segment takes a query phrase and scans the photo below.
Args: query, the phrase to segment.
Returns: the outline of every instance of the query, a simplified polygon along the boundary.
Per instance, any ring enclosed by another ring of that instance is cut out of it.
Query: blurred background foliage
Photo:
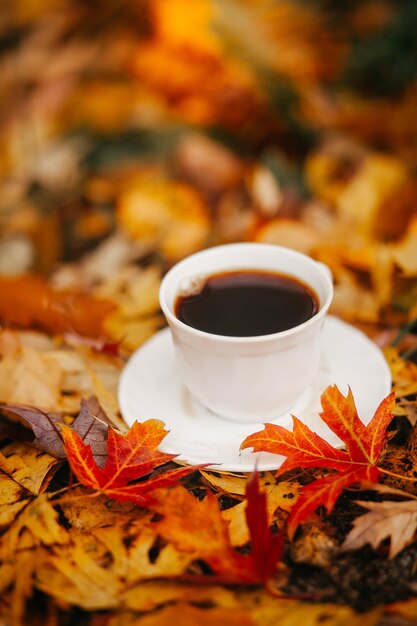
[[[8,276],[37,271],[50,276],[57,287],[89,290],[95,279],[80,281],[80,271],[69,271],[86,254],[111,241],[112,271],[125,259],[156,259],[164,267],[201,247],[227,241],[256,240],[292,246],[329,263],[336,278],[335,312],[358,322],[413,320],[417,311],[416,143],[417,139],[417,6],[404,0],[145,0],[2,0],[0,14],[0,273]]]

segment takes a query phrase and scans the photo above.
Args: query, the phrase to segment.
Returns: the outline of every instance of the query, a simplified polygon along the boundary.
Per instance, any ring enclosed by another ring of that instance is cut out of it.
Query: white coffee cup
[[[186,387],[201,404],[224,419],[242,423],[258,423],[277,418],[286,413],[313,381],[318,368],[321,348],[321,333],[325,317],[333,297],[333,288],[330,271],[326,266],[294,250],[272,245],[253,243],[239,243],[224,245],[207,249],[186,258],[174,266],[163,279],[160,290],[160,304],[171,330],[179,372]],[[319,301],[319,311],[304,323],[284,331],[266,335],[245,337],[226,336],[208,333],[187,325],[176,317],[174,309],[177,296],[194,282],[224,271],[235,271],[248,269],[275,272],[298,279],[313,290]]]

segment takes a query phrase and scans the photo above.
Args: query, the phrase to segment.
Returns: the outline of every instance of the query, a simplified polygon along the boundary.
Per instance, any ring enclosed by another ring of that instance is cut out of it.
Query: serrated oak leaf
[[[337,474],[333,474],[325,478],[316,480],[309,484],[303,487],[302,493],[292,510],[287,521],[288,536],[292,540],[296,530],[301,522],[308,518],[319,506],[324,506],[328,514],[331,513],[341,493],[344,489],[357,482],[363,481],[376,482],[378,475],[378,469],[373,466],[364,466]]]
[[[250,534],[252,548],[251,552],[255,568],[260,580],[265,582],[273,575],[276,569],[277,562],[282,556],[284,545],[284,538],[282,532],[276,535],[272,535],[269,525],[267,510],[267,498],[266,493],[260,490],[258,471],[255,471],[249,479],[246,486],[246,519]]]
[[[110,497],[120,501],[130,501],[143,506],[150,498],[150,491],[172,484],[182,477],[194,471],[196,467],[183,467],[169,471],[139,482],[135,482],[147,476],[156,468],[173,459],[176,455],[163,453],[156,448],[167,434],[163,424],[160,420],[148,420],[142,423],[135,422],[126,435],[119,434],[109,426],[108,433],[108,456],[103,469],[98,466],[94,460],[90,445],[85,444],[77,433],[65,425],[62,429],[67,456],[72,470],[81,483],[95,491],[104,493]]]

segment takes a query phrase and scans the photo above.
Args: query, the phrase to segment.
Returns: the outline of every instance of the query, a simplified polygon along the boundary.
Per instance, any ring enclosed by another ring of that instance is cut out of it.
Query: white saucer
[[[263,452],[255,454],[249,450],[239,451],[240,444],[249,435],[263,429],[262,423],[248,424],[237,424],[218,417],[195,401],[179,379],[174,356],[174,352],[169,329],[163,329],[133,354],[122,372],[119,388],[119,401],[122,414],[127,424],[131,426],[135,420],[141,422],[151,418],[161,419],[170,431],[159,447],[163,452],[178,454],[178,460],[191,464],[209,463],[218,471],[251,472],[256,462],[259,471],[277,469],[285,459],[281,456]],[[320,395],[329,384],[336,384],[345,396],[349,384],[352,390],[360,418],[365,424],[370,421],[379,403],[391,391],[391,375],[387,364],[381,352],[362,332],[330,315],[325,321],[323,351],[319,372],[313,384],[293,406],[291,412],[333,445],[341,445],[340,441],[319,418],[318,413],[321,409]],[[287,413],[276,420],[267,420],[292,430],[291,414]]]

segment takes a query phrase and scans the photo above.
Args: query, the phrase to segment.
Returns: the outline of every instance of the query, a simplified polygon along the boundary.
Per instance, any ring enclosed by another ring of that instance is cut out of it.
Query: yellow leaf
[[[87,366],[87,369],[91,379],[93,390],[93,392],[111,423],[114,426],[123,432],[127,430],[127,426],[120,416],[118,404],[116,397],[112,391],[104,385],[99,376],[92,369]]]
[[[137,611],[151,611],[157,607],[170,603],[181,601],[198,604],[220,606],[226,608],[238,608],[239,605],[232,591],[224,587],[211,585],[197,586],[167,582],[152,581],[143,583],[126,590],[123,596],[123,602],[124,606]]]
[[[214,15],[215,5],[209,0],[194,0],[191,3],[187,0],[171,0],[167,2],[163,0],[156,0],[152,5],[157,32],[160,38],[175,45],[182,45],[196,47],[207,52],[216,53],[220,51],[219,43],[212,28],[212,22]]]
[[[276,218],[262,227],[256,232],[254,240],[258,242],[271,244],[285,246],[306,254],[311,254],[312,250],[320,243],[320,238],[316,230],[312,227],[298,220],[293,220],[286,218]]]
[[[389,613],[396,614],[401,616],[408,620],[413,620],[417,619],[417,598],[411,598],[408,600],[400,602],[396,602],[385,607],[386,611]]]
[[[417,218],[415,218],[410,224],[408,229],[402,241],[397,244],[392,246],[392,254],[395,261],[402,271],[407,276],[417,276]]]
[[[40,493],[45,490],[48,485],[53,473],[61,463],[58,459],[25,443],[19,442],[13,442],[3,447],[0,453],[0,468],[17,483],[35,495]]]
[[[248,594],[241,594],[242,605],[248,608],[256,626],[293,626],[297,624],[304,626],[340,626],[373,626],[378,622],[383,609],[377,608],[366,613],[357,613],[351,608],[334,604],[309,603],[286,599],[279,599],[262,592],[255,592]]]
[[[32,349],[23,347],[15,351],[7,354],[0,363],[0,401],[15,404],[26,404],[47,410],[55,410],[60,396],[60,388],[62,380],[62,372],[54,366],[47,353],[42,353]]]
[[[105,281],[95,290],[95,294],[99,297],[110,300],[117,305],[117,311],[127,317],[132,317],[147,316],[159,312],[159,290],[161,279],[161,270],[156,266],[151,266],[142,270],[134,266],[130,266],[111,276]]]
[[[58,520],[58,514],[52,505],[48,500],[45,493],[30,502],[6,534],[2,536],[2,541],[0,553],[1,558],[8,560],[13,559],[16,550],[27,546],[33,548],[34,545],[41,545],[50,546],[64,544],[69,540],[69,534],[60,524]]]
[[[171,626],[181,615],[181,625],[186,626],[255,626],[248,612],[241,608],[221,608],[215,607],[201,608],[181,602],[171,606],[164,607],[156,613],[144,616],[139,620],[135,622],[135,626]]]
[[[63,497],[60,506],[65,516],[68,520],[72,528],[82,531],[86,531],[108,525],[112,526],[119,522],[119,524],[130,523],[133,515],[136,521],[141,518],[141,514],[136,506],[129,502],[121,503],[110,499],[103,495],[94,498],[94,504],[93,506],[90,499],[84,496],[92,494],[88,489],[82,486],[77,486],[72,489],[68,498]]]
[[[25,507],[28,501],[23,498],[23,490],[20,485],[3,473],[0,473],[0,527],[4,527],[10,525],[21,509]]]
[[[406,360],[401,357],[397,349],[393,347],[388,347],[384,349],[384,354],[390,368],[394,384],[394,388],[397,396],[402,397],[415,394],[417,393],[417,365],[411,361]]]
[[[294,483],[290,481],[283,481],[277,484],[272,484],[266,485],[264,489],[267,499],[267,512],[270,525],[273,520],[275,511],[280,508],[287,512],[289,512],[299,496],[300,487],[298,483]],[[250,540],[249,531],[247,527],[245,511],[246,509],[246,500],[228,509],[222,511],[223,518],[229,522],[228,528],[232,546],[240,546],[244,545]]]
[[[236,475],[229,473],[216,474],[216,473],[203,470],[199,470],[201,474],[209,484],[219,490],[229,494],[243,496],[245,495],[247,476],[242,474]]]
[[[11,601],[11,607],[12,623],[17,624],[22,624],[26,611],[26,605],[28,598],[32,595],[34,583],[33,577],[37,561],[37,556],[36,551],[24,551],[14,555],[13,560],[13,565],[15,570],[15,574],[14,578],[15,582],[12,592]]]
[[[78,606],[86,610],[96,610],[116,608],[121,602],[121,595],[122,583],[112,571],[98,565],[82,546],[72,546],[71,550],[58,550],[53,556],[45,553],[37,568],[37,587],[42,591],[58,601]]]
[[[113,526],[93,530],[93,535],[106,546],[107,551],[113,555],[112,569],[117,575],[127,581],[129,585],[133,584],[141,580],[156,578],[170,578],[183,574],[192,561],[191,555],[178,552],[172,544],[162,545],[152,562],[149,556],[150,552],[156,541],[157,535],[150,529],[145,527],[138,529],[138,532],[129,538],[129,544],[127,548],[123,542],[124,536],[123,531],[120,526]]]
[[[384,204],[387,199],[394,194],[407,182],[408,172],[403,162],[395,157],[383,154],[373,153],[366,158],[358,171],[349,182],[340,195],[337,201],[337,206],[340,213],[348,223],[353,225],[366,235],[372,235],[377,229],[381,229],[380,220],[388,221],[390,219],[389,212],[389,205]]]
[[[210,233],[211,226],[206,208],[201,198],[193,188],[183,183],[170,181],[158,178],[146,177],[140,179],[121,195],[117,215],[120,226],[135,240],[159,242],[161,251],[170,262],[174,262],[200,249],[206,242]]]
[[[3,596],[5,590],[13,583],[15,576],[15,569],[13,563],[10,561],[3,561],[0,565],[0,593]]]
[[[131,352],[135,350],[160,329],[163,323],[160,316],[156,316],[149,319],[132,319],[117,311],[108,318],[105,323],[106,332],[110,339],[121,344],[122,349]]]

